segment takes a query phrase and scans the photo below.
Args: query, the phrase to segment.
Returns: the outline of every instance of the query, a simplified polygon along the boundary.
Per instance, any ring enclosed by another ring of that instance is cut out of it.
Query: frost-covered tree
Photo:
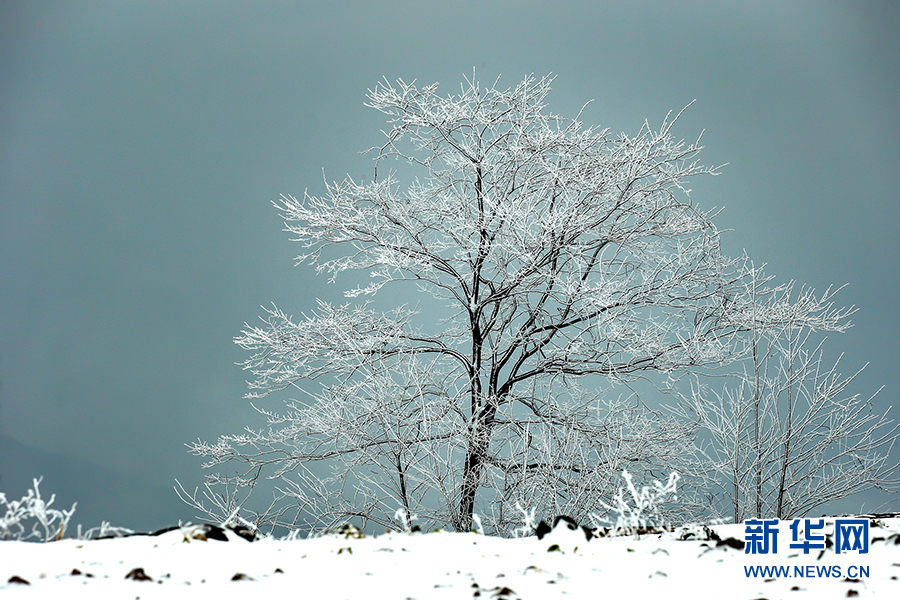
[[[645,123],[633,137],[551,115],[544,105],[553,78],[527,78],[511,89],[467,80],[456,95],[439,96],[437,86],[382,82],[368,93],[368,106],[387,115],[390,127],[377,153],[374,181],[330,183],[322,195],[283,196],[276,205],[303,252],[297,260],[335,279],[346,272],[369,275],[368,281],[345,291],[348,298],[368,297],[374,300],[336,305],[320,301],[313,313],[296,320],[273,306],[256,326],[248,326],[235,341],[252,354],[244,365],[252,374],[250,398],[293,387],[304,393],[283,412],[261,408],[269,427],[190,446],[210,466],[236,461],[245,465],[247,486],[266,469],[283,482],[281,491],[326,525],[355,516],[391,527],[395,511],[406,524],[414,517],[468,531],[475,512],[496,531],[519,519],[515,504],[585,516],[612,497],[621,470],[664,478],[673,467],[689,472],[690,427],[610,394],[610,387],[661,373],[665,376],[725,363],[735,355],[736,321],[728,317],[740,294],[741,271],[721,254],[712,212],[698,209],[685,186],[690,177],[717,173],[696,160],[702,146],[674,138],[668,116],[657,131]],[[405,294],[436,300],[441,311],[423,313],[408,305],[378,308],[388,285]],[[422,174],[405,188],[383,170],[386,158],[400,159]]]

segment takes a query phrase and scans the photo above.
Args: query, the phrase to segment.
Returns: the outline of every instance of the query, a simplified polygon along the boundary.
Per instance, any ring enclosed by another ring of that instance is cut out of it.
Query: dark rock
[[[125,577],[125,579],[130,579],[136,581],[153,581],[153,579],[144,572],[143,568],[138,567],[131,570]]]
[[[541,520],[538,525],[535,532],[539,540],[542,540],[546,535],[552,531],[552,528],[543,520]]]
[[[578,523],[570,517],[563,515],[559,515],[554,520],[552,528],[542,519],[535,531],[539,540],[543,539],[546,535],[558,527],[562,522],[562,526],[572,531],[576,531],[579,527]],[[586,540],[590,540],[593,536],[592,530],[582,525],[581,528],[585,536]]]
[[[206,537],[208,539],[227,542],[229,541],[224,529],[222,527],[214,525],[207,524],[202,526],[202,532]]]
[[[745,550],[745,543],[743,540],[739,540],[733,537],[729,537],[724,540],[720,540],[717,542],[716,547],[724,546],[738,550]]]
[[[9,584],[30,585],[30,582],[21,577],[16,575],[11,576],[8,581]]]
[[[498,586],[489,590],[492,594],[491,598],[495,600],[512,600],[519,597],[513,590],[509,588],[504,586],[502,587]]]
[[[227,528],[229,529],[242,538],[252,542],[257,539],[257,534],[253,531],[247,527],[240,525],[235,526]]]

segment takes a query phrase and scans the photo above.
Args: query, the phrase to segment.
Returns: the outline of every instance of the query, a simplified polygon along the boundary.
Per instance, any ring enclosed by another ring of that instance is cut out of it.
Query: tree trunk
[[[488,453],[496,409],[495,405],[487,404],[477,415],[470,430],[469,445],[467,450],[461,487],[461,494],[458,530],[463,531],[470,531],[472,526],[475,498],[480,481],[482,468]]]
[[[792,334],[788,332],[788,347],[787,380],[788,384],[787,391],[787,407],[788,411],[787,418],[787,423],[783,440],[783,448],[782,463],[778,491],[776,511],[776,518],[782,519],[783,515],[784,496],[787,483],[786,474],[790,459],[792,437],[793,397],[792,391],[793,383],[793,341]]]
[[[760,365],[758,355],[758,338],[756,315],[757,300],[755,271],[754,270],[752,296],[753,303],[752,344],[752,357],[754,369],[754,434],[755,456],[754,466],[755,476],[755,519],[762,519],[762,453],[760,435],[761,420],[760,411],[761,396],[760,383]]]

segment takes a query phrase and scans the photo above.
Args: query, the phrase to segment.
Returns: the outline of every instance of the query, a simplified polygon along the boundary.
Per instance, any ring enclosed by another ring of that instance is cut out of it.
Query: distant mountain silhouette
[[[84,460],[29,447],[6,435],[0,433],[0,490],[11,500],[18,500],[31,488],[33,478],[43,477],[40,489],[42,497],[46,500],[55,493],[54,509],[67,509],[77,502],[77,508],[70,524],[70,533],[74,536],[78,523],[85,529],[98,526],[104,520],[115,526],[125,527],[138,531],[153,531],[163,527],[194,519],[194,511],[178,499],[172,488],[147,484],[130,475]]]

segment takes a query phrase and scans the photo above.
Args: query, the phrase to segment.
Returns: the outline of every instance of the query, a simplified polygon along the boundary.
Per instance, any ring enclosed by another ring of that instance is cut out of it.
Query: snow
[[[354,529],[305,540],[264,539],[250,542],[227,530],[228,542],[205,538],[202,526],[185,526],[157,536],[139,536],[85,541],[70,539],[46,543],[0,540],[0,597],[6,598],[193,598],[300,597],[321,599],[426,599],[477,598],[487,600],[626,597],[633,598],[831,598],[900,597],[900,518],[872,519],[869,553],[820,551],[789,551],[782,536],[777,556],[752,555],[710,539],[679,540],[690,533],[708,538],[702,527],[680,528],[664,533],[586,539],[581,529],[568,530],[563,523],[541,539],[534,536],[514,540],[471,533],[393,533],[363,537]],[[746,577],[745,566],[780,564],[804,568],[841,566],[840,577]],[[744,540],[744,525],[718,525],[710,528],[722,539]],[[869,566],[869,577],[847,578],[848,567]],[[125,577],[139,568],[151,581]],[[11,582],[16,576],[29,584]]]

